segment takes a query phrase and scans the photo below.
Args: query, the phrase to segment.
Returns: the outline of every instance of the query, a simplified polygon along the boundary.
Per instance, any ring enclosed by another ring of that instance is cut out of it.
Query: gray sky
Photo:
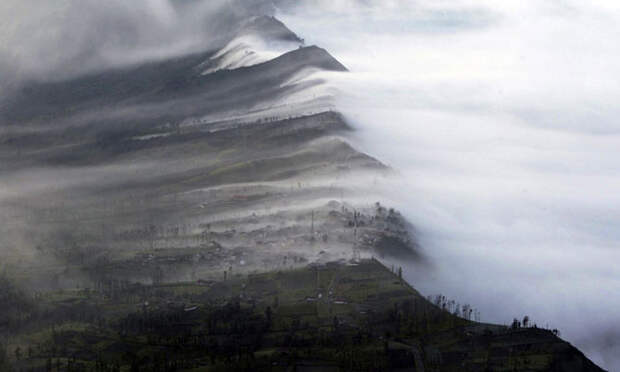
[[[620,275],[617,270],[620,259],[620,111],[616,103],[620,98],[620,43],[620,11],[613,1],[446,1],[343,1],[318,1],[311,7],[282,11],[278,16],[310,43],[321,44],[353,71],[349,75],[328,77],[341,92],[339,106],[357,129],[356,145],[397,169],[402,178],[384,186],[391,202],[403,211],[417,228],[424,247],[437,266],[432,272],[409,271],[414,285],[428,294],[440,292],[462,302],[469,302],[480,309],[484,320],[504,323],[527,314],[540,324],[559,328],[565,337],[606,368],[620,370]]]

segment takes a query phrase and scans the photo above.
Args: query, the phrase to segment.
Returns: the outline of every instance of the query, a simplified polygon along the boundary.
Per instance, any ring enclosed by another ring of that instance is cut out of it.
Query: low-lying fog
[[[541,326],[557,327],[565,337],[606,369],[620,370],[620,264],[620,118],[618,77],[620,70],[620,10],[614,1],[577,2],[572,0],[534,1],[339,1],[329,0],[310,7],[285,8],[277,16],[309,43],[323,46],[353,71],[345,76],[332,76],[332,81],[341,91],[339,107],[358,130],[355,140],[358,147],[397,169],[403,177],[387,188],[387,193],[417,228],[422,245],[436,266],[427,271],[412,267],[407,272],[414,285],[427,294],[442,293],[461,302],[469,302],[482,311],[482,320],[503,323],[528,315]]]

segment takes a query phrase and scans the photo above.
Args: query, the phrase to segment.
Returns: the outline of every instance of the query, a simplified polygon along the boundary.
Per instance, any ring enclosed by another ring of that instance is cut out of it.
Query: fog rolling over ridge
[[[69,44],[67,66],[48,65],[25,71],[3,93],[0,114],[0,182],[2,270],[24,291],[52,291],[71,288],[101,288],[117,281],[158,285],[177,281],[218,280],[228,275],[287,269],[355,257],[391,256],[413,261],[422,259],[407,223],[398,212],[378,204],[379,197],[367,184],[392,172],[379,161],[356,150],[344,139],[352,129],[334,108],[333,98],[321,79],[302,79],[315,70],[345,73],[348,69],[321,47],[304,45],[302,39],[271,15],[267,1],[254,8],[247,3],[145,2],[138,13],[157,11],[169,16],[170,27],[139,24],[132,52],[154,46],[164,51],[158,54],[138,53],[136,59],[96,59],[108,46],[123,55],[126,45],[118,40],[114,30],[103,28],[103,46],[96,46],[100,38],[92,36],[96,53]],[[200,43],[187,50],[171,49],[155,36],[151,41],[147,31],[169,35],[173,44],[187,41],[186,26],[199,31],[207,27]],[[111,3],[111,19],[122,25],[135,15],[120,4]],[[108,11],[93,4],[89,17],[106,20]],[[45,20],[65,32],[78,32],[72,25],[56,24],[53,16]],[[181,27],[190,8],[201,21]],[[68,8],[60,16],[73,20],[74,9]],[[22,46],[30,52],[41,46],[36,43]],[[84,66],[81,54],[96,58]],[[18,57],[32,63],[30,55]]]
[[[330,79],[342,92],[338,107],[355,128],[356,145],[399,171],[402,179],[386,189],[393,200],[416,227],[423,246],[438,268],[430,273],[413,267],[407,274],[425,293],[439,292],[480,307],[485,321],[506,322],[505,316],[529,315],[540,324],[550,323],[601,365],[613,370],[620,368],[620,316],[620,279],[616,265],[620,260],[619,237],[620,135],[617,76],[620,71],[619,10],[614,2],[598,1],[586,4],[570,1],[529,2],[453,1],[382,2],[327,1],[318,6],[284,9],[277,15],[311,42],[323,44],[351,69],[352,73]]]
[[[84,321],[95,338],[119,326],[121,340],[131,333],[132,315],[148,326],[203,315],[208,333],[192,342],[211,353],[208,365],[217,365],[216,356],[231,363],[221,326],[236,335],[241,323],[259,321],[247,328],[271,335],[266,343],[281,341],[270,333],[286,329],[285,347],[293,345],[299,330],[337,339],[362,318],[380,325],[365,336],[371,343],[401,327],[401,315],[411,320],[405,332],[438,336],[428,328],[431,322],[457,329],[455,343],[469,352],[442,349],[447,363],[459,363],[477,352],[471,337],[497,337],[503,346],[487,354],[485,365],[511,363],[505,339],[545,355],[532,363],[597,370],[584,356],[548,330],[478,324],[426,302],[413,286],[428,294],[441,293],[482,310],[483,320],[501,324],[528,314],[538,325],[556,328],[598,364],[612,370],[618,366],[620,281],[613,265],[619,260],[618,160],[617,87],[608,79],[618,71],[616,11],[603,2],[585,6],[568,2],[532,3],[472,1],[317,1],[308,5],[286,0],[225,1],[155,0],[94,2],[67,0],[51,6],[10,0],[0,6],[0,74],[9,77],[0,83],[0,295],[8,299],[0,319],[0,371],[7,344],[15,364],[29,366],[21,357],[34,336],[26,337],[28,320],[53,327],[55,321]],[[439,352],[414,340],[404,346],[410,367],[424,350],[426,363],[437,364]],[[89,306],[98,301],[110,305],[109,319],[88,319]],[[210,320],[221,310],[236,316],[251,308],[247,319],[233,319],[234,326]],[[102,351],[114,360],[127,340],[117,341]],[[392,342],[380,343],[378,353],[391,357]],[[94,355],[87,341],[81,354],[88,363]],[[42,369],[48,354],[37,346],[36,354]],[[277,309],[281,289],[291,303]],[[122,357],[133,364],[138,359],[128,352]],[[413,288],[399,278],[398,265]],[[423,314],[423,328],[411,311]]]
[[[268,15],[273,11],[273,5],[264,0],[248,1],[224,0],[203,1],[193,0],[171,1],[167,0],[109,1],[104,2],[89,0],[84,1],[70,0],[51,2],[7,0],[0,3],[0,15],[2,19],[0,42],[0,72],[3,76],[0,87],[16,81],[32,79],[50,81],[108,68],[137,64],[147,61],[159,60],[220,47],[239,22],[251,16]]]

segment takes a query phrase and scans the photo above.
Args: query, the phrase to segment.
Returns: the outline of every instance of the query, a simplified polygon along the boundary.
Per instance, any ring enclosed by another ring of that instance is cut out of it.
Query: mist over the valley
[[[421,244],[435,266],[431,271],[411,266],[406,275],[425,293],[440,293],[480,308],[484,321],[503,322],[527,314],[541,325],[549,324],[560,329],[565,337],[602,365],[613,370],[619,368],[620,342],[620,278],[617,271],[620,212],[620,133],[618,101],[620,90],[616,81],[620,71],[620,12],[615,2],[550,1],[546,2],[494,1],[326,1],[317,6],[282,8],[278,16],[312,43],[323,44],[352,70],[348,75],[331,77],[331,84],[341,90],[338,107],[355,128],[354,138],[358,147],[400,171],[401,178],[384,188],[392,203],[398,205],[416,227]]]

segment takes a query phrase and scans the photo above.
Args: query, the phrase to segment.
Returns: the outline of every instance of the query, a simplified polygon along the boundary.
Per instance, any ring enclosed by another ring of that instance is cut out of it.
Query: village
[[[354,261],[373,256],[380,257],[394,255],[416,257],[415,246],[405,223],[397,212],[386,208],[377,203],[366,208],[356,209],[349,205],[333,200],[322,206],[303,211],[297,210],[293,212],[279,211],[272,213],[258,214],[254,212],[249,215],[193,224],[164,226],[148,226],[138,229],[123,231],[117,235],[115,244],[126,247],[140,247],[132,249],[133,255],[125,249],[121,257],[128,257],[122,260],[111,258],[106,262],[106,273],[111,271],[116,278],[127,277],[144,283],[165,281],[212,280],[229,276],[302,267],[311,263],[322,264],[335,261]],[[382,249],[381,241],[390,240],[389,249]],[[391,243],[400,241],[400,246]]]
[[[96,288],[53,291],[38,295],[33,299],[10,297],[10,309],[22,309],[19,315],[13,311],[0,315],[0,326],[6,332],[21,335],[9,344],[0,344],[0,362],[7,361],[21,369],[76,371],[171,370],[264,370],[285,371],[295,367],[310,370],[369,370],[450,371],[462,366],[471,371],[497,370],[526,371],[570,370],[575,366],[594,368],[574,347],[557,337],[557,332],[531,326],[528,322],[510,327],[474,322],[428,301],[402,279],[399,271],[385,267],[378,259],[363,259],[310,264],[303,267],[243,275],[224,276],[216,280],[200,280],[188,282],[141,284],[118,280],[102,283]],[[3,286],[0,294],[8,294]]]

